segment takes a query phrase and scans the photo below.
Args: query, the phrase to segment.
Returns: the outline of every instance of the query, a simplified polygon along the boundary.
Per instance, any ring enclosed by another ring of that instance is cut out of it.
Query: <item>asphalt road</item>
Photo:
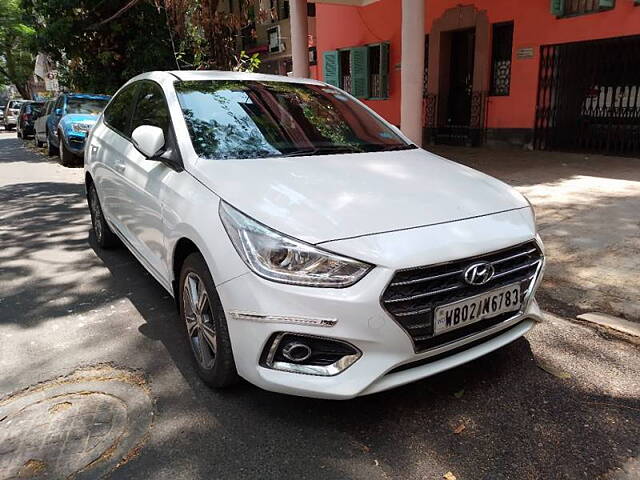
[[[640,350],[636,346],[551,314],[529,335],[488,356],[461,367],[399,389],[346,402],[318,401],[264,392],[246,383],[223,393],[210,390],[198,381],[172,300],[125,249],[99,253],[92,238],[82,183],[82,169],[67,169],[21,145],[14,135],[0,132],[0,397],[84,366],[105,363],[142,371],[149,381],[155,407],[154,425],[140,454],[115,471],[111,477],[127,479],[269,478],[440,479],[449,471],[459,479],[640,479]]]

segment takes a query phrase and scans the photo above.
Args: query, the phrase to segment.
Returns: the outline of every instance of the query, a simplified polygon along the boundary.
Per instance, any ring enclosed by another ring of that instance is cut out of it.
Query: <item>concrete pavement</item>
[[[623,317],[631,321],[640,322],[640,282],[637,277],[640,267],[640,159],[571,153],[531,151],[507,149],[478,149],[438,146],[435,152],[495,176],[514,186],[529,198],[537,212],[539,229],[547,250],[548,262],[540,297],[544,307],[553,308],[573,317],[582,313],[596,311]]]
[[[640,479],[640,357],[638,347],[551,314],[529,335],[488,356],[454,370],[399,389],[346,402],[319,401],[267,393],[245,383],[222,393],[210,390],[198,380],[172,300],[125,249],[97,253],[92,237],[82,183],[82,170],[62,168],[56,162],[24,149],[14,134],[0,134],[0,374],[0,397],[87,366],[108,364],[143,375],[153,401],[154,421],[141,449],[110,475],[119,479],[273,478],[436,479],[451,471],[458,480],[533,479]]]

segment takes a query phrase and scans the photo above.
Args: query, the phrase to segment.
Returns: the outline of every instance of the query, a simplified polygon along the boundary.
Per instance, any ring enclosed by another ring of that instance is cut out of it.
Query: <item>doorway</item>
[[[448,74],[443,77],[442,93],[446,93],[440,101],[440,124],[437,135],[437,143],[457,145],[465,145],[469,143],[470,135],[473,87],[474,75],[475,40],[475,28],[448,32],[449,53],[445,59],[448,66]]]

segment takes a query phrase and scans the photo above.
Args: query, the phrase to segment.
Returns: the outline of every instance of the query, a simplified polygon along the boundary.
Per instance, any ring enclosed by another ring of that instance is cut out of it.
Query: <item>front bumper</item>
[[[411,339],[400,326],[380,305],[380,296],[394,273],[394,269],[378,267],[352,287],[344,289],[329,289],[292,286],[269,282],[249,272],[218,286],[218,292],[225,310],[238,373],[248,381],[267,390],[303,396],[331,399],[347,399],[389,389],[424,378],[465,363],[501,347],[525,334],[542,316],[534,297],[530,296],[522,311],[490,328],[420,353],[416,355]],[[260,365],[260,359],[270,338],[279,331],[324,337],[348,342],[362,352],[362,356],[351,366],[335,376],[318,376],[274,370]],[[327,320],[322,327],[283,322],[261,321],[260,314],[273,316],[313,318]],[[238,312],[258,314],[252,320]]]
[[[84,150],[86,137],[85,133],[67,132],[65,133],[66,139],[65,143],[69,151],[76,155],[81,156],[84,154]]]

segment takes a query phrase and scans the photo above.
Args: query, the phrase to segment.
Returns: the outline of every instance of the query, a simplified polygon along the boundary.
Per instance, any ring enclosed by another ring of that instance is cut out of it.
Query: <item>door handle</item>
[[[119,162],[114,164],[114,170],[121,174],[124,173],[125,169],[125,165],[123,162]]]

